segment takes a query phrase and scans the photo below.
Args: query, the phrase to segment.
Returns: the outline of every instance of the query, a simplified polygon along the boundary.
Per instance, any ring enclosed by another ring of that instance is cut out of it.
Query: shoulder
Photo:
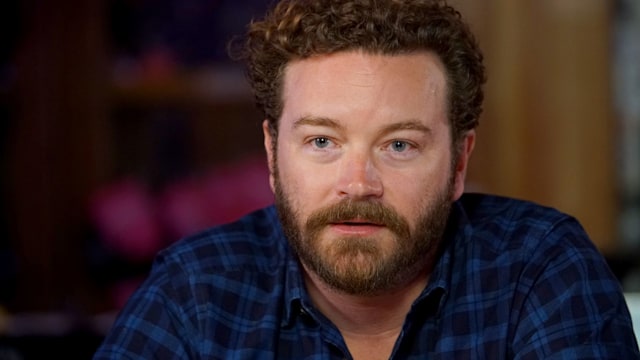
[[[493,196],[471,194],[461,199],[460,203],[467,218],[471,235],[461,248],[467,259],[472,259],[474,264],[478,264],[472,270],[478,272],[487,271],[492,274],[499,273],[495,278],[504,278],[502,285],[511,284],[513,290],[526,295],[522,299],[528,301],[544,294],[553,294],[557,299],[562,296],[590,298],[599,294],[606,294],[608,301],[616,302],[620,300],[620,290],[619,283],[610,270],[604,257],[575,218],[552,208],[525,201]],[[615,308],[616,304],[607,303],[604,307]]]
[[[276,212],[272,206],[255,211],[232,223],[213,227],[178,241],[158,254],[154,266],[178,266],[188,273],[197,274],[205,274],[236,271],[241,270],[269,271],[281,262],[285,249],[285,243],[280,227]]]
[[[593,245],[579,222],[573,217],[556,209],[529,201],[492,195],[470,193],[462,196],[458,202],[458,204],[472,229],[474,240],[482,242],[483,246],[488,246],[497,251],[516,249],[527,251],[539,251],[545,247],[585,247],[593,250]]]
[[[175,317],[183,319],[185,324],[197,323],[202,316],[208,321],[217,316],[210,313],[212,304],[216,304],[216,311],[234,313],[234,309],[241,302],[252,304],[282,291],[282,286],[279,282],[281,273],[285,271],[288,254],[275,209],[269,207],[249,214],[235,222],[215,227],[182,239],[159,253],[154,262],[149,275],[130,300],[131,306],[141,307],[128,312],[137,313],[151,313],[150,317],[158,316],[157,312],[173,311]],[[162,310],[156,310],[159,304],[163,304]]]
[[[221,354],[228,350],[227,336],[245,336],[251,329],[251,324],[264,322],[264,318],[275,317],[278,313],[279,300],[284,292],[279,271],[283,271],[287,254],[276,213],[271,207],[254,212],[233,223],[215,227],[181,240],[159,253],[147,278],[128,300],[100,350],[106,357],[115,354],[120,358],[132,353],[132,358],[150,358],[158,356],[164,358],[193,358],[197,352]]]
[[[530,202],[501,197],[467,193],[457,202],[457,209],[465,231],[465,240],[458,242],[456,251],[463,258],[457,263],[461,269],[455,279],[462,285],[455,287],[464,295],[479,299],[478,303],[484,310],[490,306],[508,308],[507,317],[518,320],[504,330],[512,351],[520,357],[545,358],[561,354],[570,358],[593,358],[593,354],[618,354],[610,358],[625,358],[624,351],[637,356],[630,319],[619,283],[609,269],[605,260],[576,219],[555,209]],[[481,294],[468,294],[469,289],[480,289]]]
[[[458,202],[465,212],[467,216],[473,224],[480,225],[497,221],[506,225],[513,222],[526,227],[544,227],[570,218],[570,216],[553,208],[545,206],[529,201],[500,196],[475,193],[466,193],[460,198]]]

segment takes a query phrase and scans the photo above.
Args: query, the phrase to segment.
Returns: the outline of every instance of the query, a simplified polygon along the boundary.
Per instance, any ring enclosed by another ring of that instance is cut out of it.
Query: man
[[[621,359],[640,358],[621,289],[602,258],[575,219],[548,208],[505,198],[463,193],[466,168],[475,142],[475,130],[481,110],[484,71],[481,54],[471,33],[454,9],[436,0],[294,0],[281,2],[264,20],[251,24],[244,49],[257,102],[265,111],[263,130],[276,204],[235,222],[182,240],[159,255],[149,278],[128,302],[95,358],[319,359],[502,359],[595,358]]]

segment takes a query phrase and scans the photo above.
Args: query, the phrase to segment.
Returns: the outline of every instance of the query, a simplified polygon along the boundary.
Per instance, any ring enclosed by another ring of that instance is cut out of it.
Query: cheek
[[[304,215],[309,213],[309,209],[322,204],[328,196],[326,189],[330,188],[330,180],[327,176],[321,175],[317,175],[317,169],[304,165],[304,162],[298,160],[283,151],[278,153],[278,160],[277,164],[279,181],[281,187],[291,204],[300,214]]]
[[[442,192],[447,191],[449,182],[450,174],[441,169],[441,171],[429,170],[430,171],[416,172],[402,176],[395,175],[392,180],[388,181],[385,190],[385,194],[389,203],[403,216],[412,224],[415,222],[417,217],[421,214],[438,198],[442,196]]]
[[[414,179],[398,182],[393,184],[393,190],[389,189],[386,191],[391,202],[392,198],[396,204],[397,210],[404,213],[409,218],[413,218],[418,211],[423,207],[425,201],[430,195],[432,186],[429,185],[427,181],[422,181]]]

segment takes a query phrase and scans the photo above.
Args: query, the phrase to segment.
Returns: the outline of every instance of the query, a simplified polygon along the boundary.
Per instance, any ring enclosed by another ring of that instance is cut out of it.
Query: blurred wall
[[[616,217],[618,210],[616,147],[615,140],[617,125],[612,106],[611,82],[613,2],[596,0],[528,0],[522,1],[500,0],[454,0],[470,21],[485,54],[488,76],[485,110],[478,133],[478,143],[470,168],[470,188],[532,200],[558,208],[577,217],[602,251],[612,255],[617,249]]]

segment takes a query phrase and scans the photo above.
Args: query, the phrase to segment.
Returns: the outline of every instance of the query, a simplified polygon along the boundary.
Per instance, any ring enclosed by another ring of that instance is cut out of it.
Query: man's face
[[[450,129],[447,117],[447,86],[443,67],[436,56],[426,53],[390,56],[365,54],[360,52],[342,52],[298,61],[288,65],[284,75],[283,106],[276,148],[265,121],[263,125],[271,172],[271,184],[276,196],[276,205],[287,236],[306,269],[337,290],[356,295],[371,295],[395,288],[411,280],[428,265],[429,258],[442,235],[451,204],[462,192],[467,159],[473,147],[474,135],[471,131],[462,142],[460,154],[453,162]]]

